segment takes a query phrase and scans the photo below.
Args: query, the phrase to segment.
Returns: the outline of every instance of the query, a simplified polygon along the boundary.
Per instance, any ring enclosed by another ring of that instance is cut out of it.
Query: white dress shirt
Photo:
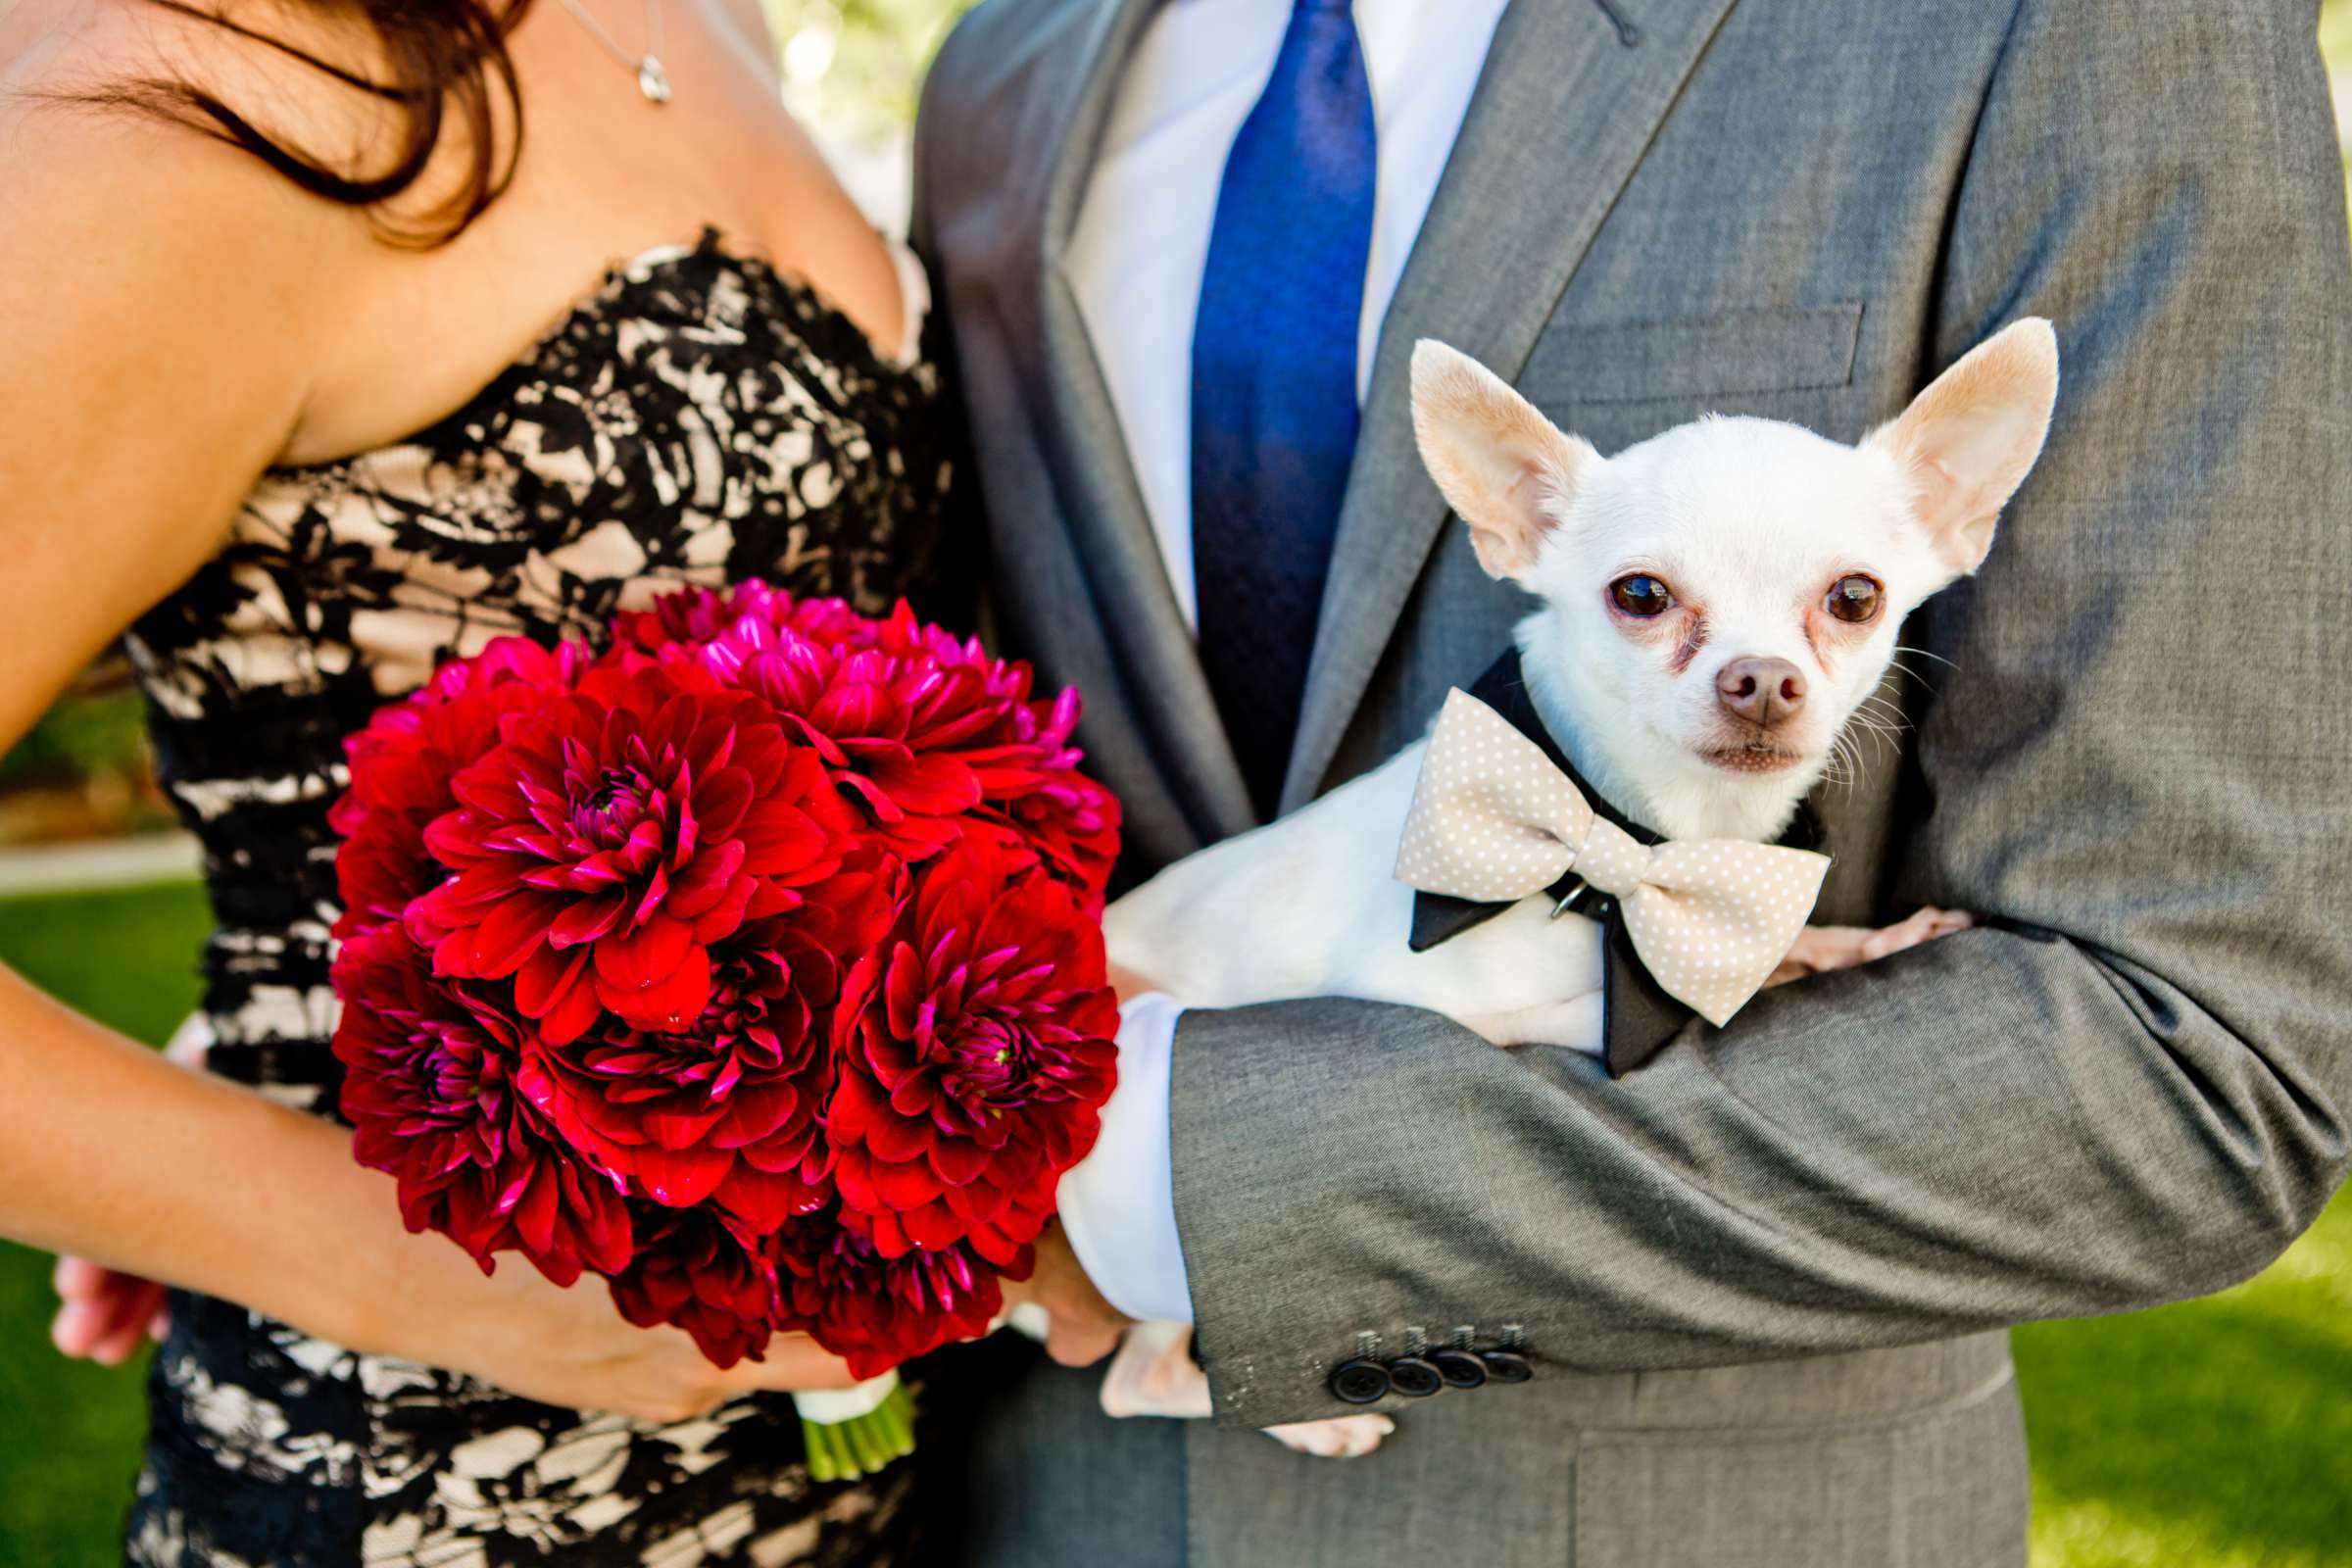
[[[1294,7],[1281,0],[1164,0],[1127,63],[1064,259],[1176,598],[1189,624],[1197,624],[1191,521],[1191,348],[1196,312],[1225,163],[1235,136],[1268,81]],[[1353,10],[1373,100],[1377,145],[1375,211],[1358,343],[1358,398],[1368,382],[1380,327],[1461,125],[1506,0],[1355,0]],[[1095,1153],[1064,1176],[1058,1194],[1063,1226],[1081,1264],[1111,1304],[1138,1318],[1191,1322],[1191,1298],[1175,1220],[1170,1163],[1169,1072],[1179,1006],[1159,996],[1136,999],[1123,1009],[1119,1077]]]

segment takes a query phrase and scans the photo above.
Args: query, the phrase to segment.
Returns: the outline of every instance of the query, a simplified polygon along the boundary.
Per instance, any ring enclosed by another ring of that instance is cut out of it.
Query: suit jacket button
[[[1437,1366],[1419,1356],[1402,1356],[1389,1362],[1388,1375],[1393,1393],[1411,1397],[1426,1397],[1439,1392],[1445,1385],[1445,1379]]]
[[[1500,1349],[1489,1349],[1478,1352],[1478,1358],[1484,1363],[1489,1379],[1499,1384],[1514,1384],[1528,1382],[1534,1375],[1529,1361],[1522,1355],[1512,1350]]]
[[[1356,1358],[1343,1364],[1333,1371],[1327,1381],[1328,1390],[1337,1399],[1353,1404],[1365,1404],[1377,1401],[1391,1392],[1390,1373],[1375,1361]]]
[[[1459,1348],[1441,1348],[1429,1352],[1426,1359],[1436,1367],[1448,1386],[1458,1389],[1474,1389],[1486,1384],[1490,1375],[1487,1365],[1478,1355]]]

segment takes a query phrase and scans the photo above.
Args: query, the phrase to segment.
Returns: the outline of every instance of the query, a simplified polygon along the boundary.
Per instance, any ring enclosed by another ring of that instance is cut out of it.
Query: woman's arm
[[[362,219],[310,199],[205,139],[130,117],[20,97],[0,102],[0,557],[9,564],[6,655],[0,658],[0,752],[24,733],[78,668],[214,551],[244,493],[304,422],[315,378],[371,239]],[[628,1327],[599,1290],[558,1291],[517,1260],[487,1282],[455,1246],[403,1230],[389,1182],[354,1163],[344,1131],[169,1063],[0,972],[0,1234],[234,1300],[334,1342],[465,1370],[534,1397],[661,1417],[687,1414],[743,1388],[846,1384],[846,1371],[798,1336],[778,1343],[766,1364],[718,1373],[680,1333]]]

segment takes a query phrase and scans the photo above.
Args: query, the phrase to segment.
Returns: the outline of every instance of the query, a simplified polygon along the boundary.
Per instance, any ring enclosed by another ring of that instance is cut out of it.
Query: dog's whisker
[[[1904,664],[1899,658],[1889,660],[1887,667],[1889,671],[1917,684],[1924,690],[1932,694],[1936,689],[1925,674]]]
[[[1857,727],[1867,730],[1878,736],[1898,741],[1907,731],[1908,725],[1901,720],[1873,715],[1857,714],[1853,721]]]
[[[1841,732],[1833,742],[1829,759],[1824,771],[1824,782],[1840,786],[1850,794],[1860,774],[1860,763],[1849,733]]]

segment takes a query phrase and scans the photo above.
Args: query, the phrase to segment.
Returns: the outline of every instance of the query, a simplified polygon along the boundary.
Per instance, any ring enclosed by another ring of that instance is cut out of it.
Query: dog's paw
[[[1873,961],[1926,943],[1973,927],[1976,918],[1969,912],[1925,906],[1901,922],[1869,933],[1861,946],[1861,961]]]
[[[1971,927],[1977,922],[1970,912],[1926,906],[1900,922],[1880,929],[1844,926],[1806,926],[1766,984],[1779,985],[1810,975],[1856,967]]]
[[[1778,985],[1809,975],[1854,967],[1865,961],[1866,945],[1880,933],[1869,928],[1846,926],[1806,926],[1801,930],[1767,984]]]
[[[1360,1414],[1314,1421],[1288,1424],[1264,1429],[1266,1434],[1298,1453],[1324,1458],[1353,1458],[1372,1452],[1396,1429],[1393,1418],[1382,1414]]]
[[[1129,1329],[1105,1375],[1101,1394],[1102,1409],[1114,1418],[1156,1416],[1183,1419],[1204,1419],[1212,1413],[1212,1399],[1206,1375],[1189,1356],[1190,1328],[1175,1324],[1146,1323]]]

